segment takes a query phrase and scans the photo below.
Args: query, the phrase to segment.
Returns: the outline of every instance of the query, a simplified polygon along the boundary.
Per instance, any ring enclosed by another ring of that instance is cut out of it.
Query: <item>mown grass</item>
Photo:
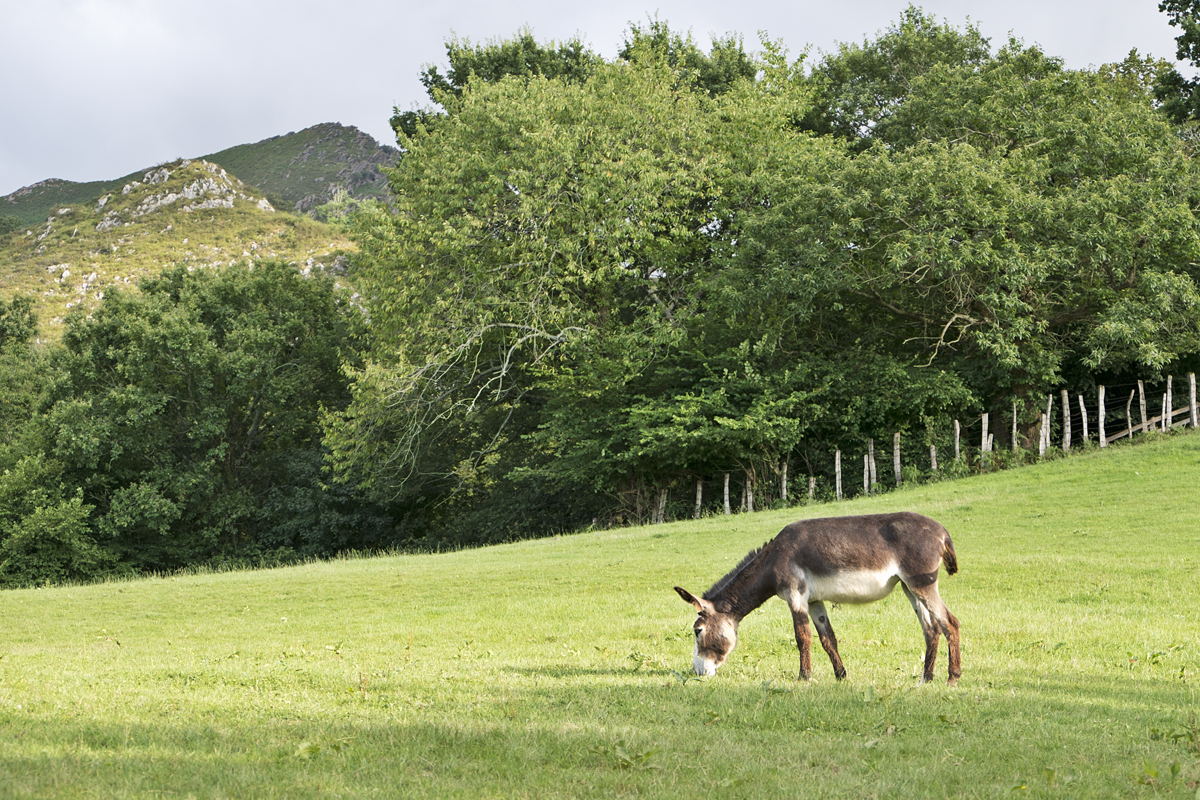
[[[844,504],[577,535],[450,554],[354,559],[285,569],[0,593],[0,797],[763,797],[1196,797],[1200,771],[1197,683],[1200,679],[1200,533],[1195,524],[1200,435],[1186,435]],[[850,678],[839,684],[819,651],[811,683],[796,683],[797,659],[784,605],[774,600],[743,622],[739,648],[713,680],[690,677],[690,610],[670,589],[676,582],[699,592],[798,514],[858,513],[914,509],[942,520],[953,533],[962,571],[942,581],[942,594],[962,622],[964,675],[958,688],[915,685],[923,647],[918,626],[904,597],[832,611]]]

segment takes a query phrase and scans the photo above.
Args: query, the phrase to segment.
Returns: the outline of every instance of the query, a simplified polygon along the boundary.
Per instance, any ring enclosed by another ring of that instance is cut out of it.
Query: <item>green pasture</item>
[[[458,553],[353,559],[268,571],[202,575],[0,593],[0,797],[85,798],[525,797],[898,798],[931,797],[1199,797],[1200,771],[1200,435],[1177,435],[1002,473],[914,487],[864,501],[568,536]],[[964,675],[957,689],[946,687],[944,644],[936,684],[916,686],[923,648],[919,626],[900,592],[875,605],[831,610],[850,677],[838,684],[821,650],[814,653],[814,680],[800,685],[786,607],[775,599],[743,622],[739,647],[714,679],[690,676],[692,611],[670,589],[675,583],[700,592],[795,517],[898,510],[926,512],[950,528],[961,572],[941,580],[941,593],[962,623]]]

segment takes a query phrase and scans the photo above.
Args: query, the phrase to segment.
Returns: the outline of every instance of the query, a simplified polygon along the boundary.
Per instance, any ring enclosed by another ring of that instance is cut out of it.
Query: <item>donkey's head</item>
[[[702,676],[712,676],[725,661],[736,645],[738,618],[730,614],[717,611],[712,602],[694,596],[677,585],[674,590],[698,611],[698,616],[693,625],[695,640],[693,663],[695,674]]]

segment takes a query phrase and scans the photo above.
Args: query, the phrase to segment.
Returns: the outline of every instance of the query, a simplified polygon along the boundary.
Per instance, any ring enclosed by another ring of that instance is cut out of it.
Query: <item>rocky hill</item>
[[[0,236],[0,299],[23,295],[35,297],[43,337],[57,338],[64,315],[74,307],[94,308],[111,288],[134,285],[141,276],[156,274],[172,263],[196,268],[264,258],[280,258],[302,269],[340,272],[352,245],[339,229],[300,215],[277,212],[269,200],[216,163],[205,160],[182,160],[145,171],[85,201],[58,205],[38,223]]]
[[[209,161],[219,164],[265,194],[280,207],[306,213],[331,200],[339,188],[355,199],[386,199],[389,194],[387,181],[380,168],[394,164],[400,154],[396,148],[381,145],[368,135],[355,128],[327,122],[298,132],[228,149],[203,157]]]
[[[279,209],[307,213],[333,199],[339,188],[355,199],[387,199],[389,192],[386,180],[380,168],[394,163],[400,154],[396,148],[381,145],[368,135],[353,127],[332,123],[324,123],[300,131],[226,149],[200,158],[236,175]],[[49,179],[21,189],[0,199],[0,216],[13,218],[26,225],[39,224],[60,208],[85,203],[136,180],[149,170],[144,169],[113,180],[80,183],[61,179]]]

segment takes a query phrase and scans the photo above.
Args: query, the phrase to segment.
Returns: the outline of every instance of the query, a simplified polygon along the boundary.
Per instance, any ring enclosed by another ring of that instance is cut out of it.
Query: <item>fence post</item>
[[[1063,409],[1062,408],[1063,420],[1063,432],[1062,449],[1064,453],[1069,451],[1071,447],[1071,419],[1070,410],[1069,393],[1067,389],[1062,389],[1061,393]]]
[[[724,515],[731,515],[730,495],[729,493],[730,483],[730,472],[724,472]]]
[[[1143,381],[1139,379],[1137,382],[1137,389],[1139,400],[1139,405],[1141,416],[1141,429],[1143,434],[1149,433],[1149,427],[1145,394]]]
[[[893,445],[893,451],[894,469],[896,486],[899,487],[902,483],[900,440],[901,434],[898,432],[894,434]]]
[[[936,445],[930,444],[930,454],[931,470],[936,472],[938,469],[937,457],[936,452]]]
[[[1173,392],[1172,387],[1173,377],[1168,374],[1165,399],[1166,405],[1166,414],[1164,431],[1169,432],[1173,426]]]
[[[1039,439],[1039,457],[1044,457],[1047,447],[1049,431],[1049,415],[1043,414],[1041,418],[1041,429]]]
[[[1082,392],[1078,396],[1079,404],[1081,412],[1082,426],[1082,442],[1086,445],[1089,438],[1088,421],[1085,402]]]
[[[989,439],[988,433],[990,414],[985,412],[982,416],[981,450],[986,453],[989,449],[988,445]]]
[[[873,438],[869,438],[868,443],[869,473],[870,488],[869,492],[874,493],[874,487],[878,482]]]
[[[703,478],[698,476],[695,478],[695,494],[694,519],[699,519],[701,514],[703,495]]]
[[[842,500],[843,496],[842,489],[842,478],[841,455],[840,449],[835,451],[835,496],[838,501]]]
[[[1132,390],[1126,407],[1127,428],[1126,435],[1132,440],[1133,430],[1131,410],[1133,400],[1136,394],[1136,390]]]
[[[788,462],[785,456],[782,462],[781,473],[781,499],[786,502],[788,499]]]
[[[1196,381],[1194,373],[1189,373],[1189,420],[1191,428],[1196,429],[1200,423],[1198,416],[1196,392]]]
[[[1101,384],[1098,388],[1098,430],[1099,446],[1104,449],[1107,445],[1105,427],[1105,386]]]
[[[864,453],[863,489],[865,494],[870,494],[870,474],[869,455]]]
[[[810,474],[808,484],[808,497],[809,501],[813,501],[815,497],[815,489],[816,477],[811,475]]]
[[[1018,401],[1014,398],[1013,403],[1012,430],[1011,433],[1011,448],[1014,453],[1018,451],[1018,421],[1017,417],[1018,409]]]
[[[954,440],[954,457],[956,462],[960,460],[960,437],[961,429],[959,420],[955,419],[953,424]]]

